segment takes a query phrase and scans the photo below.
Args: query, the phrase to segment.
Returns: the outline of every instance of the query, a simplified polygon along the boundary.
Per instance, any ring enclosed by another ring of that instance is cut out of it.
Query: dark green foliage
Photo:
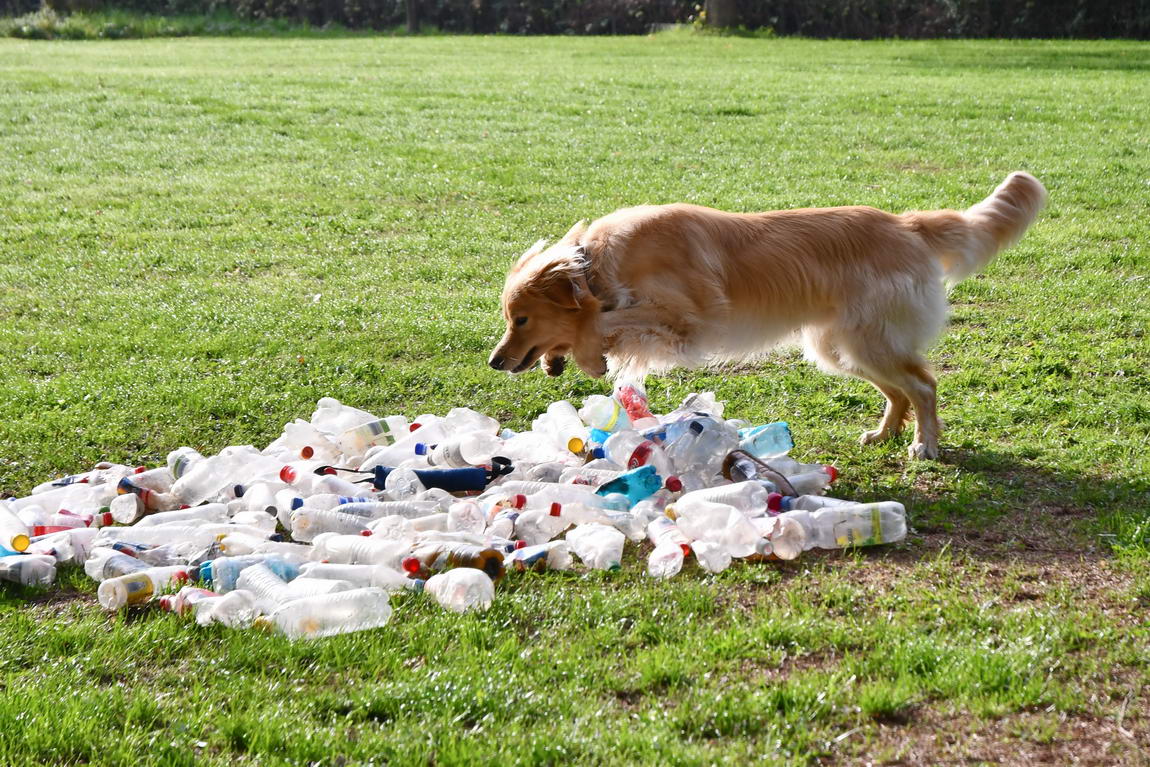
[[[988,0],[739,0],[740,29],[823,38],[983,38],[1108,37],[1143,38],[1150,36],[1150,0],[1003,0],[995,3]],[[701,21],[702,0],[422,0],[422,16],[441,30],[457,32],[533,34],[639,34],[649,31],[653,25]],[[360,29],[392,29],[404,24],[405,0],[45,0],[57,12],[117,10],[149,14],[214,14],[223,11],[248,20],[281,19],[314,26],[335,25]],[[0,0],[0,17],[34,11],[37,0]],[[34,29],[25,36],[44,36]]]

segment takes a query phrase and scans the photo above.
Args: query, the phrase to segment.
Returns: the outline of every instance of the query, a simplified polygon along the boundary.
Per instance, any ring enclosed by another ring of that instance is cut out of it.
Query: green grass
[[[914,532],[905,544],[872,553],[809,557],[791,566],[738,565],[717,578],[691,568],[667,584],[645,578],[637,548],[618,577],[555,574],[508,581],[485,616],[448,616],[417,596],[397,599],[395,620],[382,630],[301,645],[254,633],[197,630],[157,611],[103,616],[81,572],[64,571],[60,591],[0,590],[0,758],[6,763],[741,763],[760,756],[777,763],[899,759],[913,743],[927,759],[1021,760],[1026,748],[1061,749],[1129,763],[1147,743],[1150,570],[1150,343],[1150,133],[1150,46],[1107,42],[812,42],[669,34],[635,39],[383,38],[0,43],[0,493],[20,495],[42,480],[104,459],[153,464],[179,445],[265,444],[325,395],[380,413],[438,412],[466,403],[520,427],[549,402],[606,390],[582,375],[505,377],[482,364],[501,331],[497,295],[509,261],[534,241],[624,205],[681,200],[735,210],[864,203],[893,210],[971,205],[1019,167],[1048,184],[1051,206],[1021,244],[953,292],[953,325],[934,350],[945,430],[940,462],[907,462],[903,441],[863,449],[854,440],[879,417],[880,399],[865,383],[821,375],[788,351],[750,368],[674,373],[648,383],[657,410],[693,391],[714,389],[734,416],[791,421],[801,457],[838,463],[841,496],[905,500]]]

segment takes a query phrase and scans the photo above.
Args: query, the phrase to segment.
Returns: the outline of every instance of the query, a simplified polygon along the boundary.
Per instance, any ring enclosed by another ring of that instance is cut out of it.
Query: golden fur
[[[1020,238],[1045,203],[1046,189],[1031,175],[1019,172],[1008,177],[987,199],[963,212],[948,210],[892,214],[863,206],[737,214],[684,204],[627,208],[573,228],[554,246],[540,240],[519,259],[507,277],[501,300],[507,330],[488,363],[497,368],[521,373],[541,359],[548,373],[558,376],[568,353],[589,376],[613,375],[632,378],[679,365],[695,366],[756,355],[798,334],[807,356],[827,372],[850,374],[871,382],[888,400],[879,428],[862,434],[864,444],[896,435],[913,405],[917,427],[910,452],[913,457],[937,457],[939,425],[936,414],[935,381],[922,354],[944,327],[946,312],[945,288],[984,268],[997,253]]]

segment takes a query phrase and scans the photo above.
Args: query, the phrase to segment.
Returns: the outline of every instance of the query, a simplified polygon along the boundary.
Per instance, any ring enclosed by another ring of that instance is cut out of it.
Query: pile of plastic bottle
[[[382,626],[391,618],[390,594],[400,590],[422,591],[448,610],[485,609],[494,600],[495,584],[509,573],[572,569],[576,558],[587,568],[614,570],[621,566],[626,541],[650,543],[646,571],[655,578],[671,578],[689,561],[714,574],[736,561],[789,560],[812,548],[833,549],[898,541],[906,534],[905,511],[897,502],[859,504],[823,496],[838,474],[832,465],[798,463],[787,455],[794,445],[786,422],[757,425],[723,417],[723,405],[711,394],[691,395],[670,414],[653,415],[640,386],[617,387],[613,396],[591,395],[578,410],[568,401],[554,402],[522,433],[500,428],[498,421],[468,408],[454,408],[446,416],[380,417],[325,397],[308,421],[295,420],[265,449],[233,445],[210,457],[186,446],[172,452],[158,469],[102,463],[90,471],[44,483],[26,497],[0,501],[0,579],[44,587],[55,581],[57,563],[77,563],[98,583],[98,602],[110,611],[149,603],[206,624],[272,629],[291,637],[318,637]]]

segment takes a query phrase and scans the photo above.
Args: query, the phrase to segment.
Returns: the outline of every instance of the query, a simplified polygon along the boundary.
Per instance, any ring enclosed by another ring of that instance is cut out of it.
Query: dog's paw
[[[868,445],[888,440],[894,435],[886,431],[876,429],[863,432],[859,439],[860,445]]]
[[[937,445],[930,445],[920,442],[915,442],[910,445],[908,449],[909,457],[913,460],[936,460],[940,454]]]
[[[564,372],[566,365],[566,357],[562,356],[545,356],[543,360],[543,367],[547,375],[554,377],[560,376]]]

